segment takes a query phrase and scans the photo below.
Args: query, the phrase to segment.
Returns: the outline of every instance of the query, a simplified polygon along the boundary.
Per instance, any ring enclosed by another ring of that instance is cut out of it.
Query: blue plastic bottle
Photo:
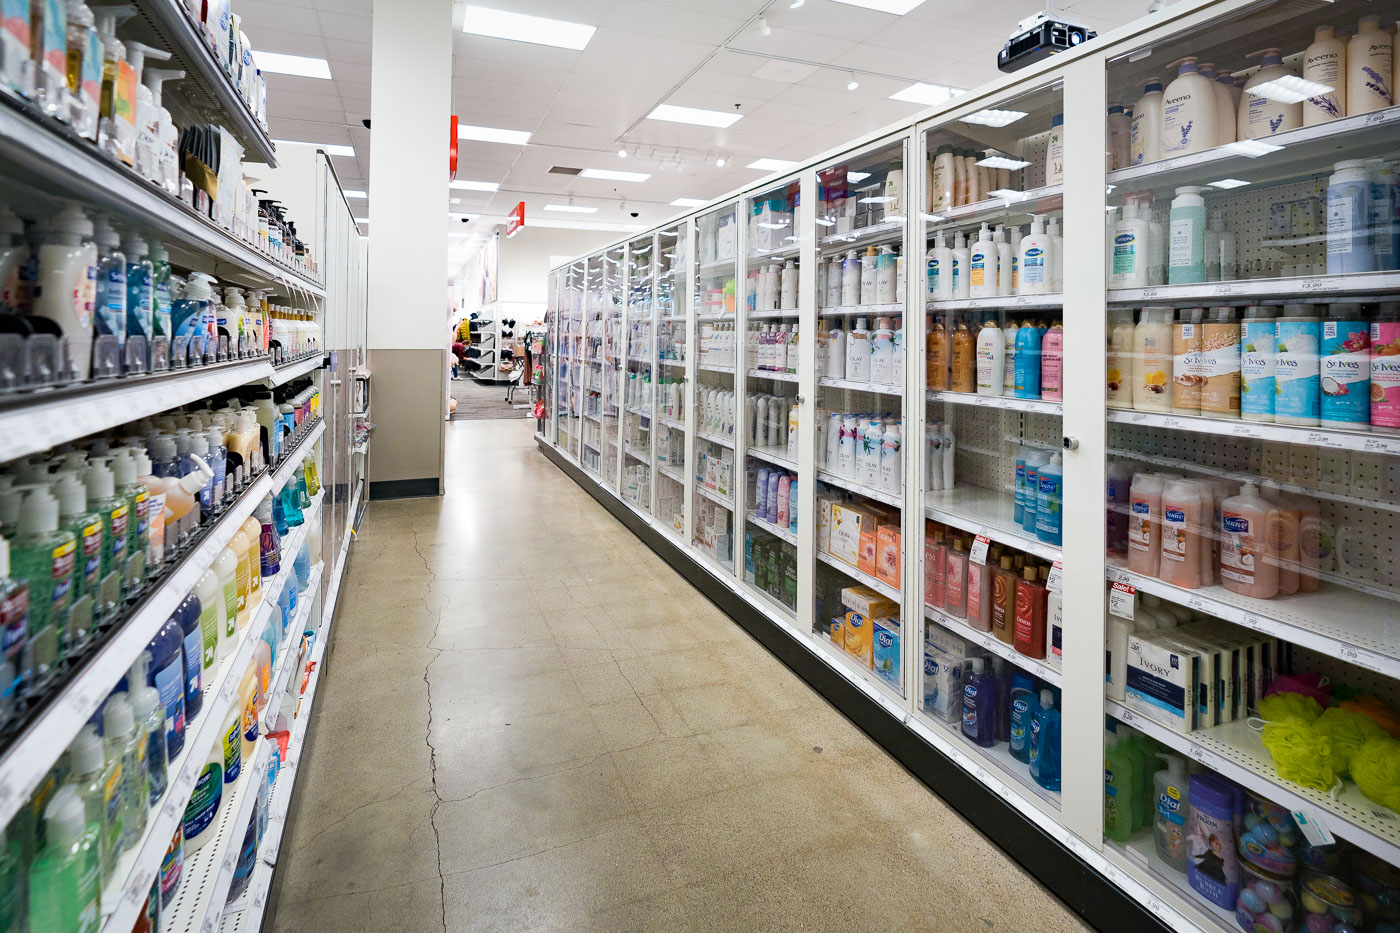
[[[1027,455],[1024,468],[1024,490],[1022,496],[1024,504],[1021,527],[1027,534],[1035,535],[1038,519],[1038,506],[1039,474],[1042,467],[1048,463],[1049,457],[1044,452],[1036,451]]]
[[[1041,351],[1042,333],[1040,329],[1032,324],[1023,324],[1017,331],[1015,343],[1014,377],[1015,385],[1015,397],[1023,399],[1039,399],[1041,395]]]
[[[784,472],[775,470],[769,473],[769,484],[765,501],[766,501],[767,511],[764,517],[767,522],[776,524],[777,516],[777,507],[778,487]]]
[[[148,683],[157,690],[165,712],[167,754],[171,760],[175,759],[183,748],[185,737],[185,665],[182,646],[184,634],[178,608],[176,613],[171,616],[147,646],[151,656],[151,664],[148,673]]]
[[[1029,740],[1031,721],[1038,707],[1035,696],[1034,679],[1026,672],[1018,672],[1013,675],[1010,693],[1009,714],[1009,750],[1013,757],[1022,762],[1028,762],[1030,753]]]
[[[1032,778],[1042,787],[1051,791],[1059,791],[1061,779],[1061,712],[1054,707],[1054,698],[1050,689],[1042,689],[1040,696],[1040,704],[1032,719],[1029,746],[1029,768]]]
[[[193,720],[202,709],[202,679],[203,633],[199,620],[203,609],[201,602],[195,593],[191,592],[180,602],[175,614],[182,630],[182,642],[185,669],[184,690],[185,695],[184,706],[187,720]]]
[[[1049,462],[1038,469],[1036,535],[1041,541],[1058,546],[1062,544],[1063,496],[1063,477],[1060,453],[1051,454]]]
[[[1014,491],[1014,522],[1020,526],[1024,520],[1026,459],[1027,452],[1024,446],[1018,444],[1017,457],[1015,464]]]
[[[279,538],[287,536],[289,529],[289,525],[286,514],[283,496],[280,491],[272,497],[272,520]]]
[[[973,658],[968,661],[969,673],[963,687],[962,732],[970,741],[981,747],[992,747],[995,743],[997,712],[997,685],[994,677],[983,672],[984,662],[982,658]]]

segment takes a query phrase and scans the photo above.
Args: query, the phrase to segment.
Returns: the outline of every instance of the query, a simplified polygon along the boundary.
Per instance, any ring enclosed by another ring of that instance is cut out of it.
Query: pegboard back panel
[[[1368,453],[1339,451],[1274,442],[1157,429],[1149,426],[1113,423],[1109,433],[1109,457],[1126,462],[1135,470],[1176,473],[1183,476],[1222,478],[1237,489],[1245,481],[1277,483],[1282,492],[1316,501],[1321,521],[1323,578],[1389,599],[1400,599],[1400,560],[1395,549],[1400,537],[1400,507],[1394,497],[1400,489],[1394,459]],[[1400,614],[1400,606],[1381,601],[1376,610]]]
[[[955,441],[955,478],[958,485],[969,485],[997,491],[1009,495],[1013,494],[1018,447],[1022,444],[1040,449],[1060,449],[1062,436],[1061,418],[1055,415],[1019,412],[1012,410],[930,402],[927,420],[931,429],[937,423],[951,428]]]

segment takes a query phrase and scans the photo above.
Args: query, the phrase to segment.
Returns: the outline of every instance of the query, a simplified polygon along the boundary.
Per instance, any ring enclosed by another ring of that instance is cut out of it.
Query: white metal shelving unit
[[[1136,100],[1146,79],[1186,54],[1224,63],[1237,75],[1252,70],[1242,57],[1260,42],[1295,54],[1310,43],[1316,25],[1348,26],[1368,9],[1357,0],[1302,10],[1278,0],[1185,0],[1074,50],[958,96],[914,119],[877,131],[667,222],[686,246],[674,280],[687,283],[730,262],[698,264],[694,247],[703,220],[737,201],[754,223],[738,225],[734,315],[702,313],[694,295],[662,313],[660,321],[683,322],[692,340],[699,321],[733,319],[737,333],[792,321],[804,337],[841,327],[834,319],[891,317],[904,330],[904,382],[890,387],[828,375],[819,340],[801,340],[795,374],[758,369],[754,358],[735,360],[735,397],[777,395],[798,406],[798,438],[787,448],[737,428],[734,510],[736,557],[748,538],[797,559],[797,610],[789,611],[748,580],[753,567],[718,565],[692,543],[690,517],[678,538],[668,516],[648,520],[720,586],[732,592],[842,679],[1168,927],[1219,932],[1233,924],[1135,841],[1123,846],[1103,839],[1103,725],[1115,721],[1133,726],[1257,794],[1302,811],[1340,837],[1400,865],[1400,817],[1347,786],[1335,799],[1282,781],[1252,734],[1240,722],[1177,736],[1105,697],[1105,589],[1112,581],[1295,646],[1295,659],[1400,703],[1400,573],[1383,543],[1400,533],[1392,477],[1400,473],[1400,433],[1267,423],[1108,407],[1105,378],[1109,312],[1142,307],[1400,301],[1400,271],[1279,275],[1294,251],[1325,253],[1325,235],[1270,230],[1269,209],[1318,194],[1338,159],[1394,158],[1400,106],[1109,172],[1103,160],[1104,113],[1109,99]],[[1145,468],[1227,480],[1279,479],[1281,491],[1316,500],[1336,550],[1372,541],[1376,555],[1321,570],[1318,591],[1260,601],[1212,585],[1191,591],[1125,569],[1106,557],[1105,490],[1109,457]],[[1042,789],[1002,745],[983,750],[923,710],[921,638],[927,624],[958,635],[974,654],[1007,661],[1055,690],[1063,722],[1061,791]],[[1064,618],[1062,657],[1032,658],[925,603],[927,524],[979,537],[1048,571],[1057,566]],[[1201,186],[1237,241],[1238,278],[1117,290],[1105,280],[1105,218],[1131,199],[1163,209],[1187,185]],[[969,234],[980,224],[1025,227],[1032,215],[1056,218],[1064,274],[1043,293],[931,301],[924,279],[924,260],[937,232]],[[934,387],[967,384],[930,378],[930,319],[943,326],[948,356],[955,325],[1063,322],[1061,396],[1017,398],[1012,391],[986,396]],[[901,605],[902,682],[879,681],[821,632],[834,581],[867,585]],[[899,515],[902,587],[894,587],[818,549],[817,491],[873,507],[881,525]],[[902,473],[897,489],[839,476],[817,445],[819,417],[891,412],[902,422]],[[1010,186],[967,205],[938,204],[922,165],[945,143],[962,150],[993,150],[1015,163]],[[889,247],[906,257],[905,289],[896,302],[836,306],[824,284],[830,257],[864,253]],[[1016,460],[1021,452],[1062,455],[1062,545],[1048,544],[1015,519]],[[797,534],[755,515],[755,476],[764,467],[789,471],[799,483]],[[761,308],[749,277],[778,257],[799,267],[797,301]],[[689,449],[712,438],[694,430],[697,375],[710,375],[710,366],[659,360],[661,372],[685,370],[684,419],[654,418],[659,426],[687,434]],[[902,211],[836,217],[831,204],[884,177]],[[929,428],[936,423],[955,438],[955,483],[930,489]],[[1065,128],[1063,181],[1045,176],[1051,121],[1060,114]],[[1260,464],[1279,449],[1312,465],[1282,476]],[[782,210],[800,196],[801,212],[758,220],[761,210]],[[694,469],[670,473],[684,487]],[[774,228],[789,238],[775,250]]]

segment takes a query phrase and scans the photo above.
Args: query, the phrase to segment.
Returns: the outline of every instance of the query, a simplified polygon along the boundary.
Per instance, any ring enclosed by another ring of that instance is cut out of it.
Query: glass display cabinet
[[[657,376],[655,411],[656,430],[653,451],[657,475],[655,515],[677,535],[684,535],[686,514],[685,479],[687,439],[686,427],[687,304],[685,299],[689,266],[686,256],[688,233],[686,224],[660,230],[657,235],[656,248]]]
[[[736,413],[735,379],[738,260],[738,204],[731,202],[695,218],[694,233],[697,259],[693,282],[695,373],[693,400],[694,437],[692,523],[692,543],[717,564],[732,569],[734,556],[734,508]]]
[[[623,367],[624,341],[624,304],[625,247],[619,246],[604,252],[602,259],[603,279],[602,284],[603,344],[599,371],[602,391],[601,403],[603,446],[603,480],[612,489],[618,489],[621,462],[620,435],[621,426],[619,400]]]
[[[624,458],[622,484],[624,497],[645,512],[652,512],[652,443],[653,437],[656,312],[655,293],[655,235],[648,235],[631,242],[628,247],[627,272],[626,343],[623,395],[624,416],[623,429],[623,448]]]

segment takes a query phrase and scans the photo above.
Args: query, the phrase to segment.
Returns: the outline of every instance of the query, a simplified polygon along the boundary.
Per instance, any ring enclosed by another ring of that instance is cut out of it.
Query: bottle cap
[[[90,237],[93,233],[93,224],[81,208],[74,206],[70,206],[62,211],[51,220],[49,227],[51,233],[58,233],[75,234],[85,237]]]
[[[23,535],[37,535],[49,533],[58,530],[58,501],[44,487],[35,487],[28,489],[20,507],[18,522],[19,532]]]
[[[53,487],[53,491],[58,500],[59,506],[59,515],[64,518],[82,514],[86,511],[87,495],[87,489],[81,478],[75,473],[65,473]]]
[[[126,692],[111,695],[104,705],[103,712],[104,734],[108,739],[126,735],[134,730],[134,716],[132,707]]]
[[[86,476],[86,486],[90,500],[107,499],[113,497],[115,488],[113,474],[105,462],[98,461],[90,464]]]
[[[213,476],[214,472],[203,458],[197,455],[190,455],[195,464],[195,468],[188,474],[179,480],[179,485],[184,491],[192,495],[200,491]]]
[[[45,809],[44,816],[48,845],[61,851],[70,849],[78,843],[86,828],[86,811],[74,785],[65,783],[54,795]]]
[[[111,225],[108,219],[104,216],[98,216],[94,223],[94,240],[102,249],[116,250],[120,248],[120,238]]]
[[[151,655],[149,651],[143,651],[131,668],[128,678],[130,701],[133,713],[138,721],[146,722],[152,713],[160,706],[159,691],[148,684]]]
[[[144,258],[149,259],[147,244],[135,230],[128,230],[121,238],[121,247],[129,262],[135,262]]]
[[[77,774],[87,774],[101,770],[105,763],[105,757],[102,739],[98,734],[96,726],[91,723],[84,725],[69,747],[69,758],[73,772]]]
[[[135,457],[135,451],[131,449],[124,449],[110,461],[114,481],[117,486],[128,486],[136,483],[139,474]]]

